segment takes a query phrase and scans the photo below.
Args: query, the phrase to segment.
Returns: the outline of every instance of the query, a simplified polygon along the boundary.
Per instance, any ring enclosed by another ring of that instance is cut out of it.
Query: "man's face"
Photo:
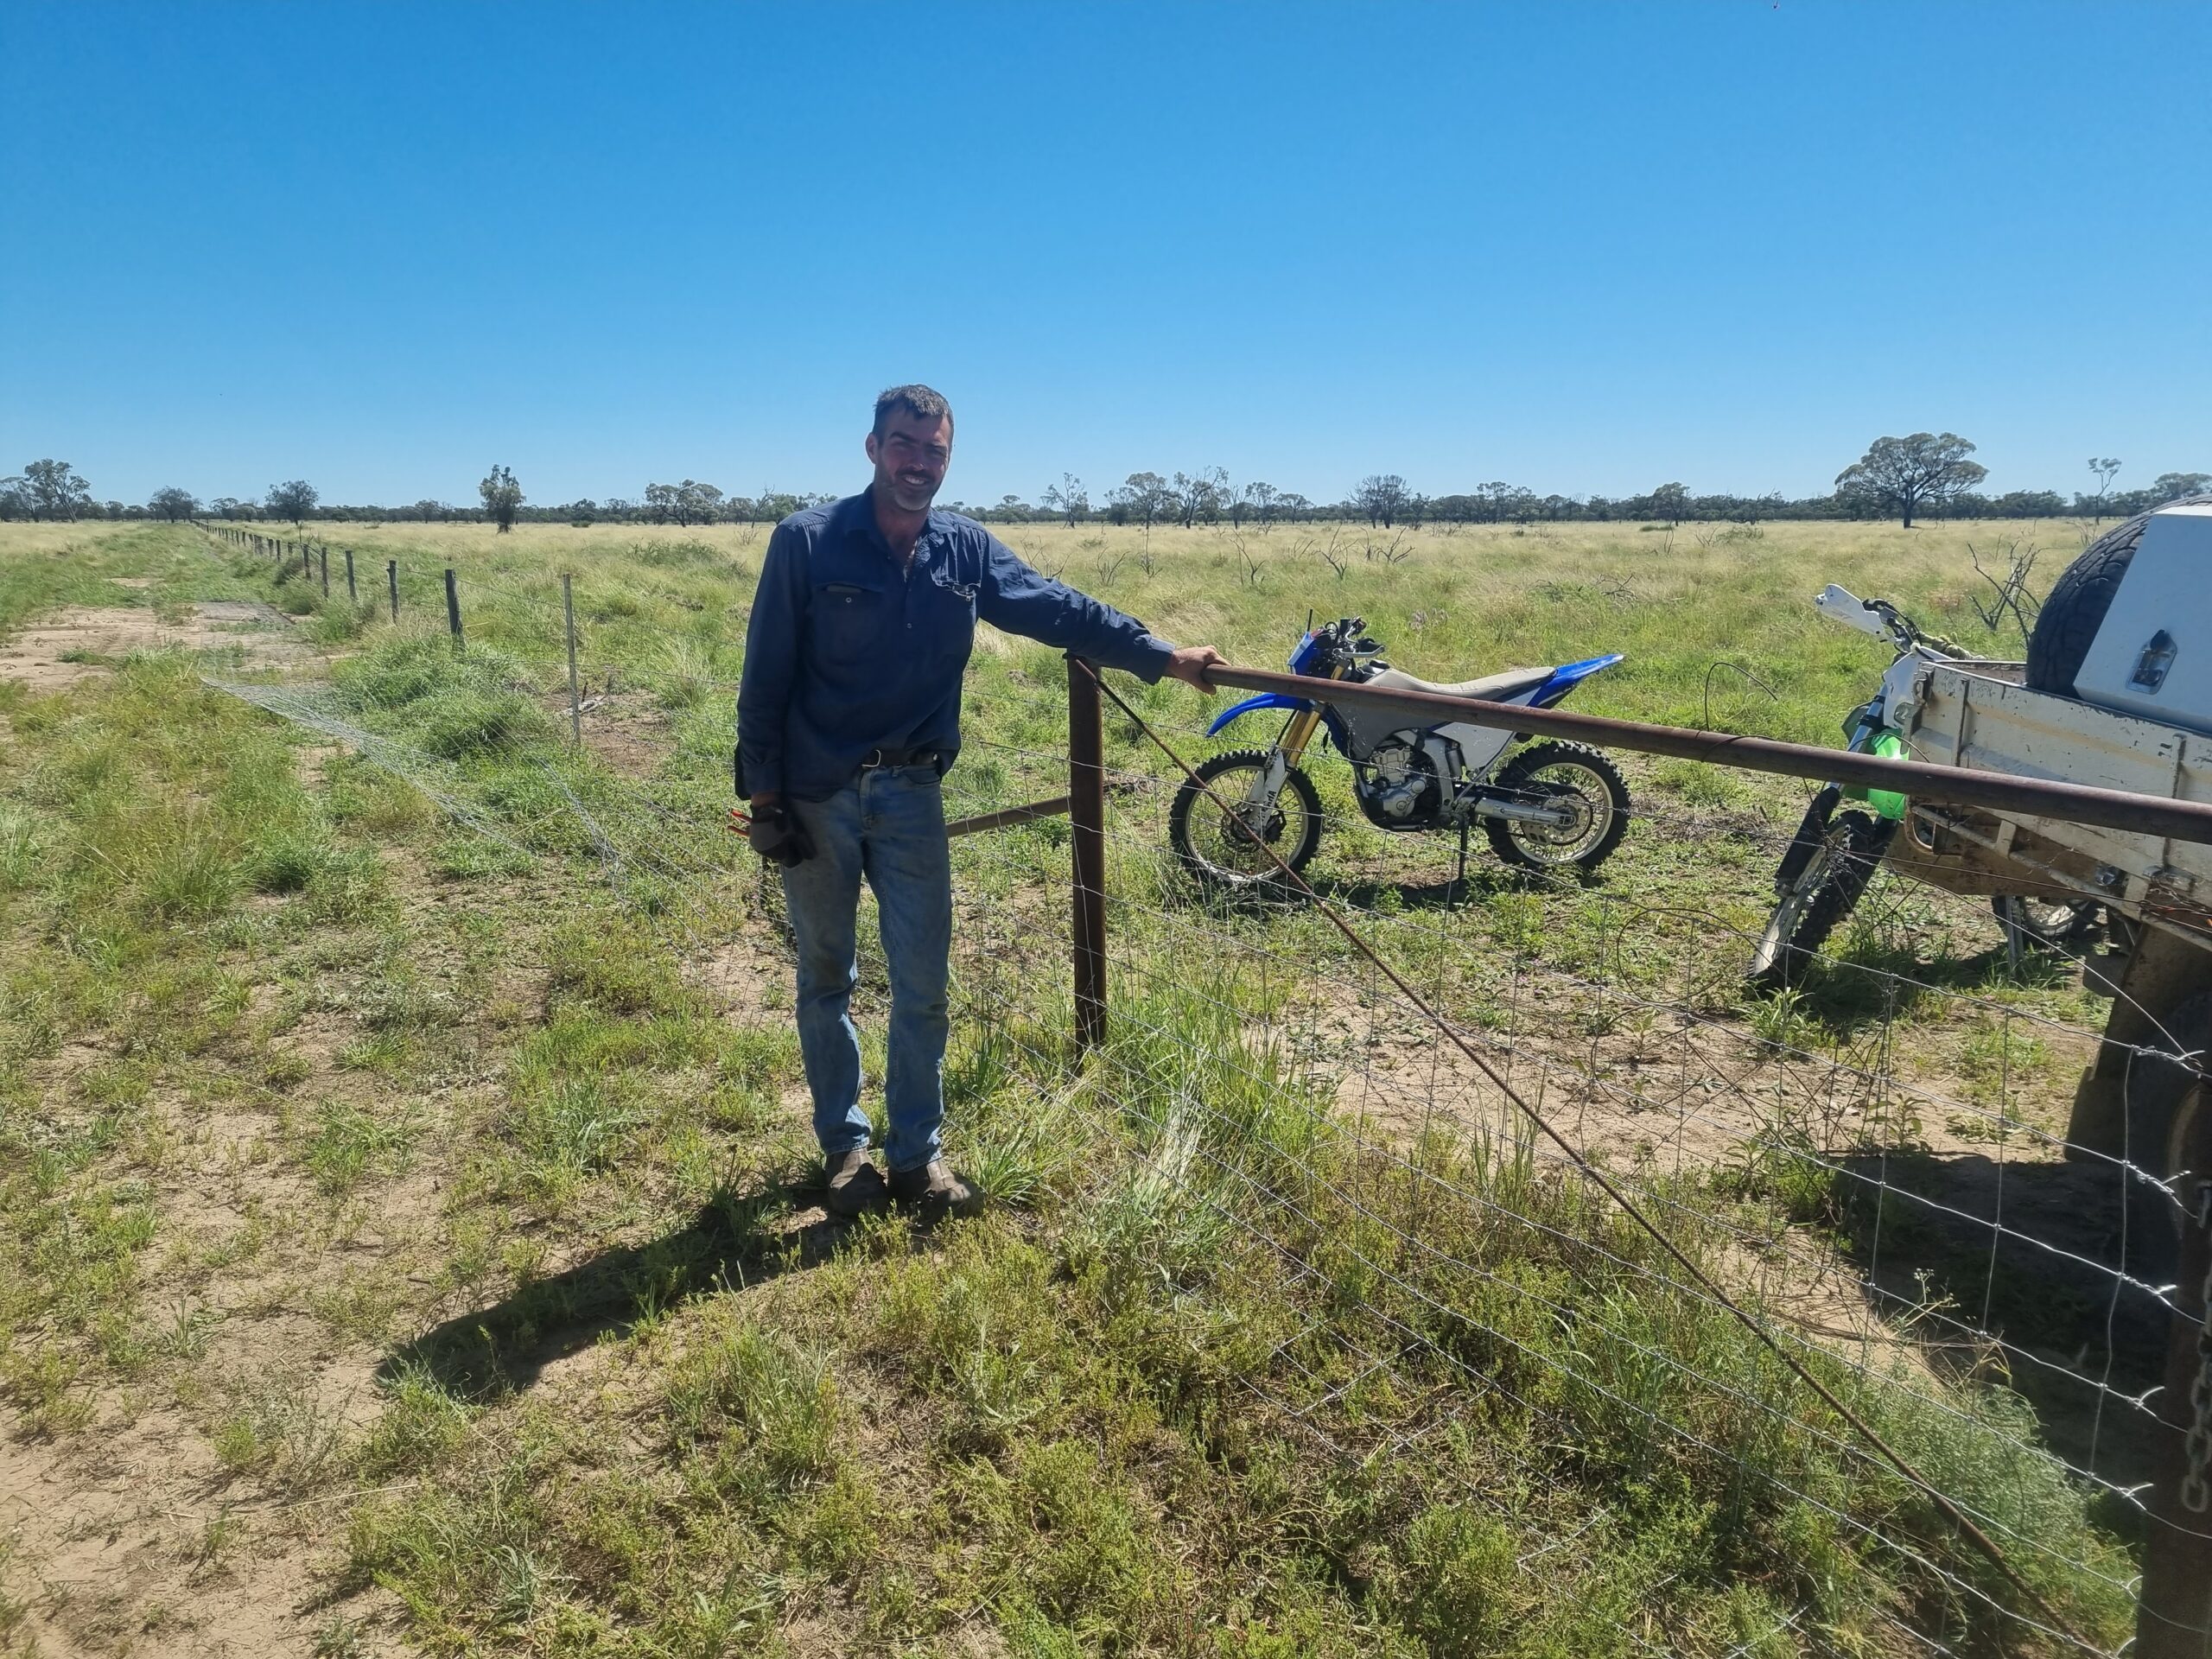
[[[953,427],[949,416],[923,417],[899,408],[889,413],[881,435],[870,432],[865,449],[874,467],[874,486],[880,493],[887,494],[902,512],[925,512],[940,487],[950,461]]]

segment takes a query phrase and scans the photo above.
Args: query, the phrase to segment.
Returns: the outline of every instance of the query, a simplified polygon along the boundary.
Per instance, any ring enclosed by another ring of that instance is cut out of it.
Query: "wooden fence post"
[[[397,564],[395,559],[387,561],[387,572],[391,622],[396,626],[399,618],[399,592],[397,576]]]
[[[572,733],[572,747],[581,749],[581,713],[577,661],[577,645],[574,612],[571,574],[564,572],[562,575]]]
[[[353,550],[350,549],[344,550],[345,571],[349,603],[358,605]]]
[[[1103,1045],[1107,1031],[1106,933],[1104,851],[1104,792],[1102,705],[1093,666],[1071,653],[1068,657],[1071,849],[1073,882],[1071,929],[1077,1044],[1080,1052],[1089,1054]]]
[[[328,550],[326,544],[321,547],[320,560],[321,589],[325,598],[328,596],[330,590],[330,575]]]

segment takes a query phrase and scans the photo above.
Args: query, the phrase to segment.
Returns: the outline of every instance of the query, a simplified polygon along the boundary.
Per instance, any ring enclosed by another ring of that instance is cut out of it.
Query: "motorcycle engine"
[[[1372,770],[1370,817],[1386,826],[1410,826],[1433,819],[1441,802],[1434,767],[1428,757],[1408,742],[1393,739],[1376,748],[1368,759]]]

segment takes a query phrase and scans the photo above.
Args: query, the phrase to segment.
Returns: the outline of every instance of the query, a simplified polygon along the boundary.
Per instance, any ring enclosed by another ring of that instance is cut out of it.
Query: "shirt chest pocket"
[[[972,646],[974,627],[976,618],[976,588],[934,574],[928,581],[924,609],[933,649],[939,654],[964,661]]]
[[[824,662],[848,667],[861,663],[879,650],[889,602],[883,587],[839,580],[817,586],[811,594],[811,626],[814,647]]]

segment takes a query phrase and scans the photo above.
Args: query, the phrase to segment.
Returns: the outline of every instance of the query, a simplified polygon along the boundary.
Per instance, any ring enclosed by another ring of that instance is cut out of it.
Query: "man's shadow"
[[[778,1230],[778,1220],[820,1202],[819,1180],[785,1178],[748,1193],[719,1188],[685,1224],[645,1243],[601,1253],[550,1276],[531,1280],[494,1305],[454,1316],[391,1351],[378,1368],[378,1381],[390,1382],[404,1375],[426,1375],[448,1391],[467,1397],[494,1395],[531,1387],[547,1366],[699,1295],[739,1288],[820,1264],[833,1254],[853,1227],[823,1214],[795,1229]]]
[[[1455,869],[1397,873],[1352,872],[1305,875],[1316,897],[1351,912],[1455,912],[1476,907],[1497,894],[1570,891],[1594,885],[1599,878],[1573,872],[1540,872],[1493,863],[1484,867],[1471,862],[1464,877]],[[1307,901],[1294,882],[1280,879],[1233,890],[1193,882],[1191,895],[1197,906],[1243,917],[1265,916],[1296,910]]]
[[[1993,1154],[1887,1151],[1844,1156],[1830,1211],[1843,1247],[1893,1324],[1908,1325],[1938,1371],[2006,1382],[2034,1410],[2047,1445],[2068,1463],[2125,1488],[2152,1478],[2152,1420],[2133,1402],[2162,1381],[2171,1314],[2139,1281],[2159,1278],[2156,1250],[2143,1248],[2152,1228],[2171,1225],[2155,1189],[2107,1160],[2001,1161]]]

